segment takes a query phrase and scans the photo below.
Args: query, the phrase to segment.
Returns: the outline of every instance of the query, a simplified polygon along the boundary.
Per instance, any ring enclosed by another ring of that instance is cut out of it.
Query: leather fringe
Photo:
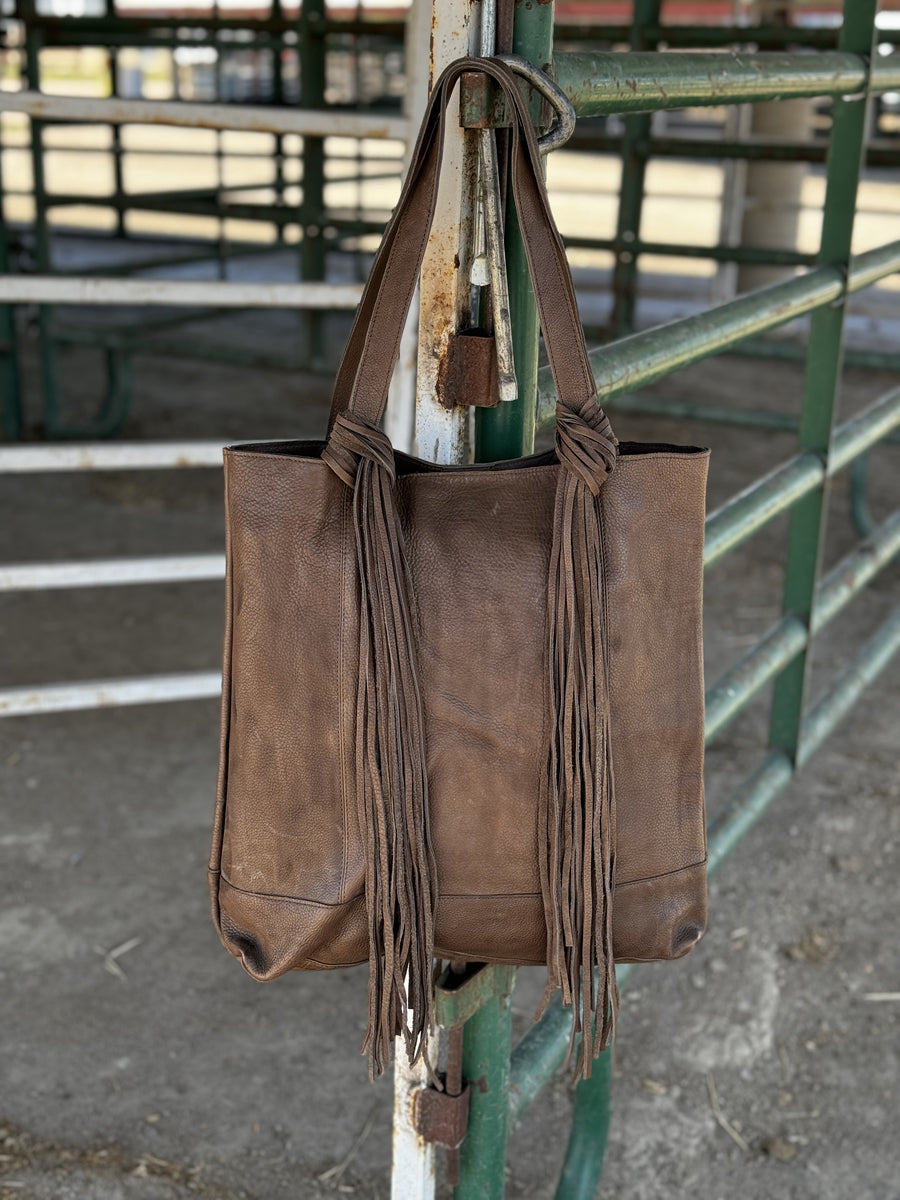
[[[361,1052],[369,1054],[370,1078],[382,1073],[389,1062],[393,1038],[402,1033],[410,1063],[426,1053],[427,1036],[434,1026],[432,986],[436,869],[430,842],[423,708],[417,673],[414,599],[409,579],[403,536],[394,496],[395,466],[391,443],[378,427],[345,414],[338,417],[323,458],[352,490],[360,589],[359,675],[356,720],[356,767],[360,825],[366,845],[366,896],[369,936],[368,1025]]]
[[[569,1060],[582,1034],[576,1077],[590,1077],[592,1061],[614,1036],[618,1006],[612,939],[612,903],[615,878],[615,812],[613,771],[610,750],[610,712],[606,622],[607,598],[600,491],[616,460],[616,441],[595,395],[576,413],[559,405],[557,412],[557,451],[562,466],[556,496],[548,591],[548,659],[551,725],[549,762],[541,797],[541,823],[546,832],[541,878],[548,938],[548,984],[541,1011],[556,987],[574,1011]]]

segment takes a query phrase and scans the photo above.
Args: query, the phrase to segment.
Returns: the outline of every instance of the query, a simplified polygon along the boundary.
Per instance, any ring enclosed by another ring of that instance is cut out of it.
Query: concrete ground
[[[205,872],[216,768],[218,704],[204,701],[0,721],[0,1031],[0,1200],[303,1200],[342,1193],[386,1198],[389,1191],[391,1081],[370,1085],[358,1050],[366,1002],[364,970],[290,976],[265,987],[252,981],[220,947],[208,915]],[[712,884],[709,934],[687,961],[641,968],[624,995],[616,1055],[614,1120],[601,1198],[616,1199],[893,1200],[900,1196],[897,880],[900,839],[900,671],[895,663],[873,686],[839,731],[743,843]],[[0,597],[1,676],[6,685],[215,667],[220,653],[222,587],[203,583]],[[217,550],[222,544],[220,481],[217,471],[0,478],[0,561]],[[124,436],[137,438],[302,436],[323,429],[327,390],[321,379],[147,358],[138,360],[136,404]],[[781,520],[708,574],[706,635],[708,678],[712,681],[777,617],[786,525]],[[623,417],[619,435],[703,441],[713,447],[709,502],[714,505],[793,451],[790,436]],[[802,375],[796,366],[722,357],[680,374],[655,389],[664,394],[798,412]],[[567,1137],[571,1095],[560,1077],[511,1136],[507,1194],[532,1200],[552,1196]],[[897,602],[900,573],[895,565],[830,627],[816,654],[816,690]],[[708,756],[708,795],[713,810],[760,757],[767,719],[763,697],[720,737]],[[872,496],[877,517],[900,505],[897,451],[874,456]],[[90,351],[70,350],[61,361],[69,395],[96,395],[98,365]],[[827,554],[830,562],[853,545],[843,480],[835,484]],[[517,1037],[526,1029],[541,988],[540,972],[522,970],[514,998]],[[897,383],[887,376],[852,373],[845,389],[845,413]]]

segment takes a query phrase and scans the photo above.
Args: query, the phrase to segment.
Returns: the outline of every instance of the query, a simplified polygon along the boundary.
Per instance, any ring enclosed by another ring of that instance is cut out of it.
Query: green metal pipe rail
[[[629,54],[597,53],[572,53],[553,56],[553,75],[582,117],[649,112],[686,107],[703,107],[807,97],[859,95],[867,88],[872,95],[900,87],[900,55],[874,59],[870,68],[865,55],[834,51],[814,55],[793,53],[698,53],[640,52]]]
[[[806,659],[811,642],[900,552],[900,510],[894,512],[821,578],[820,557],[828,483],[841,469],[858,467],[872,448],[889,442],[900,428],[900,389],[894,389],[839,425],[833,424],[842,362],[845,298],[900,270],[900,240],[851,259],[849,252],[864,145],[866,110],[860,94],[900,83],[897,61],[870,63],[876,0],[849,0],[837,50],[817,54],[714,55],[633,53],[553,57],[555,72],[582,115],[608,112],[643,113],[680,104],[734,103],[785,96],[826,95],[834,97],[822,242],[815,266],[803,274],[699,314],[601,346],[590,355],[601,400],[640,410],[643,399],[628,394],[708,356],[736,348],[797,317],[810,314],[810,347],[805,395],[799,419],[784,413],[749,413],[650,398],[656,412],[688,418],[711,417],[798,433],[798,453],[708,515],[705,565],[711,568],[782,513],[792,521],[782,616],[707,692],[707,738],[710,742],[768,683],[775,682],[770,748],[757,768],[731,796],[713,809],[709,829],[709,870],[715,871],[900,649],[900,607],[884,622],[814,705],[806,701]],[[492,1103],[483,1124],[476,1108],[462,1154],[457,1200],[502,1196],[506,1130],[526,1112],[564,1060],[572,1015],[557,1002],[512,1051],[508,1031],[509,968],[485,967],[470,980],[491,1012],[482,1025],[465,1021],[466,987],[449,1001],[448,1020],[464,1024],[465,1051]],[[578,1084],[569,1143],[556,1194],[558,1200],[591,1200],[599,1181],[610,1121],[611,1054],[605,1053],[591,1080]],[[507,437],[478,444],[484,458],[527,453],[533,445],[532,430],[551,427],[556,396],[546,369],[505,416]],[[668,34],[652,21],[655,0],[639,0],[646,25],[630,42],[661,40]],[[499,1093],[509,1097],[507,1118],[499,1117],[496,1102]],[[623,965],[617,973],[623,985],[637,967]],[[824,34],[815,44],[834,45]],[[518,21],[529,20],[520,5]]]
[[[852,258],[848,270],[834,265],[819,266],[799,276],[752,292],[709,310],[632,335],[592,351],[591,358],[600,395],[606,401],[648,385],[681,368],[737,346],[740,342],[765,332],[865,288],[883,278],[900,271],[900,240]],[[557,399],[548,367],[539,372],[538,428],[544,430],[552,427]]]
[[[717,47],[742,43],[768,47],[783,46],[802,46],[824,50],[835,48],[838,42],[838,31],[833,28],[821,28],[765,23],[756,25],[698,24],[663,25],[657,21],[644,24],[641,32],[647,41],[666,44],[673,47]],[[611,44],[629,44],[634,25],[598,24],[594,25],[557,22],[555,29],[555,38],[558,43],[604,42]]]

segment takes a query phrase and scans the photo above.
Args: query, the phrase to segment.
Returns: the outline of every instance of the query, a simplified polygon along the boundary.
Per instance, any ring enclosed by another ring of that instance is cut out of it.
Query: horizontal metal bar
[[[171,27],[185,30],[240,31],[297,32],[298,17],[282,16],[257,17],[246,15],[228,17],[220,15],[206,16],[201,12],[184,11],[180,13],[164,12],[151,15],[112,15],[75,17],[36,12],[29,13],[24,23],[28,27],[60,32],[74,30],[81,35],[91,35],[108,31],[134,33]],[[327,35],[352,34],[360,36],[371,35],[382,38],[403,38],[405,22],[382,18],[373,12],[365,20],[337,17],[316,20],[317,31]],[[243,42],[221,42],[222,49],[242,49]],[[185,38],[183,45],[197,46],[195,38]]]
[[[864,91],[868,80],[871,92],[885,92],[900,85],[900,65],[886,57],[873,61],[870,80],[867,62],[859,55],[827,50],[817,54],[774,52],[748,53],[708,51],[702,52],[557,53],[551,68],[557,83],[565,91],[580,118],[615,113],[649,112],[674,108],[747,103],[790,98],[853,95]]]
[[[626,251],[634,255],[646,254],[673,257],[704,259],[722,262],[810,267],[815,265],[816,258],[814,254],[780,248],[759,246],[738,246],[656,242],[649,242],[637,239],[629,242],[619,238],[600,238],[574,235],[564,237],[566,248],[589,249],[620,252]]]
[[[834,430],[829,455],[828,474],[833,475],[844,469],[856,458],[879,441],[884,439],[900,426],[900,386],[890,391],[856,414],[845,421]]]
[[[70,327],[54,329],[54,340],[59,344],[100,346],[121,351],[125,353],[150,355],[157,358],[169,356],[180,360],[213,361],[219,363],[283,371],[316,373],[328,371],[327,364],[310,364],[296,350],[292,353],[265,353],[240,344],[158,336],[152,328],[152,338],[148,340],[137,324],[123,333],[113,333],[107,328]],[[182,330],[193,321],[207,321],[223,314],[225,310],[182,310],[177,325]]]
[[[900,607],[898,607],[868,640],[853,661],[833,682],[826,692],[804,717],[798,756],[798,769],[804,765],[853,706],[867,686],[873,682],[900,650]],[[708,871],[713,873],[759,819],[792,778],[796,771],[786,753],[778,750],[769,754],[760,766],[734,794],[729,802],[711,823],[708,845]]]
[[[900,554],[900,511],[896,511],[880,524],[871,534],[824,575],[819,585],[812,617],[812,634],[816,635],[886,566]]]
[[[800,759],[803,764],[850,709],[866,686],[870,684],[900,650],[900,611],[899,607],[866,643],[852,664],[840,675],[804,720]],[[711,822],[708,846],[708,872],[713,874],[794,776],[795,769],[788,756],[781,751],[773,751],[736,791],[727,805]],[[569,1042],[572,1014],[557,1001],[548,1009],[543,1018],[520,1042],[512,1053],[509,1091],[511,1120],[518,1121],[564,1060]],[[616,971],[621,985],[637,967],[630,965]]]
[[[730,142],[715,138],[670,138],[648,138],[646,149],[649,156],[703,158],[717,160],[727,159],[824,163],[827,156],[827,144],[824,140],[820,142],[769,141],[752,137],[736,142]],[[868,166],[896,166],[900,161],[900,146],[885,140],[867,144],[865,151],[865,160]]]
[[[900,271],[900,241],[895,241],[851,258],[847,282],[847,292],[851,294],[866,289],[889,275]]]
[[[192,672],[188,673],[5,689],[0,690],[0,717],[21,716],[206,698],[217,696],[221,694],[221,675],[217,672]]]
[[[400,116],[328,109],[318,110],[174,101],[130,100],[114,97],[103,99],[75,96],[58,96],[28,90],[17,92],[0,92],[0,112],[20,112],[37,119],[69,123],[146,124],[324,137],[334,136],[381,139],[406,140],[411,132],[408,120]]]
[[[814,453],[806,452],[780,465],[726,502],[707,516],[704,563],[708,567],[756,533],[776,516],[791,507],[795,502],[815,489],[825,478],[824,464]]]
[[[708,843],[708,874],[715,872],[744,836],[759,820],[779,793],[787,786],[795,772],[790,759],[783,751],[777,750],[768,754],[760,765],[734,793],[727,807],[711,825]]]
[[[900,650],[900,606],[898,606],[867,642],[859,653],[828,690],[813,706],[804,717],[802,735],[797,753],[798,769],[804,766],[825,741],[838,723],[848,714],[865,689],[887,666]]]
[[[0,303],[24,304],[122,305],[209,306],[227,308],[263,308],[353,310],[358,305],[362,290],[358,284],[334,284],[318,282],[287,283],[268,283],[107,278],[95,276],[0,275]]]
[[[731,668],[706,693],[706,743],[711,742],[763,686],[774,678],[806,645],[809,639],[805,625],[799,618],[788,614],[779,621]],[[817,634],[887,565],[900,553],[900,510],[892,515],[867,538],[841,560],[819,583],[812,616],[812,634]]]
[[[141,469],[222,468],[222,450],[230,443],[219,441],[192,441],[188,442],[162,442],[112,443],[102,442],[32,445],[0,445],[0,474],[47,473],[96,470],[109,471]]]
[[[685,399],[671,399],[653,394],[640,393],[616,397],[605,406],[616,415],[621,412],[657,416],[678,420],[694,420],[704,423],[729,425],[738,427],[766,429],[781,432],[796,432],[799,426],[799,419],[786,413],[754,409],[734,408],[724,405],[709,405]]]
[[[761,358],[785,361],[806,361],[806,347],[798,340],[761,337],[744,342],[735,347],[734,353],[750,358]],[[849,367],[859,367],[867,370],[888,371],[900,373],[900,353],[895,351],[858,349],[850,347],[846,349],[844,355],[844,366]]]
[[[589,355],[601,401],[638,389],[662,378],[680,368],[712,356],[768,330],[774,329],[823,305],[840,299],[845,289],[842,273],[832,266],[817,267],[794,278],[761,288],[711,309],[640,332],[593,350]],[[846,284],[846,292],[857,292],[900,269],[900,239],[853,258]],[[555,418],[556,395],[549,366],[539,371],[538,424],[542,430],[551,427]]]
[[[224,577],[225,560],[222,554],[204,554],[77,561],[73,562],[0,565],[0,592],[44,590],[206,580],[218,580]]]
[[[707,692],[705,738],[708,745],[747,704],[751,698],[804,648],[808,640],[806,626],[798,617],[789,616],[784,618],[765,634],[756,645],[733,666]]]
[[[674,23],[670,24],[652,24],[642,27],[641,35],[649,43],[666,43],[671,46],[694,47],[702,45],[727,46],[737,43],[777,44],[794,46],[799,45],[828,49],[837,46],[838,34],[837,29],[809,28],[800,26],[767,24],[727,25],[711,24],[703,25]],[[554,27],[555,42],[629,42],[632,32],[632,25],[557,22]]]
[[[797,455],[758,480],[707,516],[704,564],[708,567],[751,536],[771,520],[820,485],[827,475],[834,476],[856,458],[900,426],[900,388],[891,391],[834,429],[827,468],[818,456],[808,451]]]
[[[798,432],[799,418],[786,413],[769,410],[738,408],[722,405],[711,405],[686,399],[672,398],[646,393],[638,393],[633,395],[621,396],[606,404],[607,409],[616,414],[622,412],[658,416],[679,420],[694,420],[702,423],[717,424],[742,428],[764,429],[779,432]],[[887,444],[900,444],[900,438],[896,432],[882,438]],[[889,369],[885,364],[878,364],[885,370]]]

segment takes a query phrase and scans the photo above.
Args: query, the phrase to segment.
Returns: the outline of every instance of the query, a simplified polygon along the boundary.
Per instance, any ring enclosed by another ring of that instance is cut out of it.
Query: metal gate
[[[710,870],[714,872],[900,649],[900,607],[873,632],[857,656],[820,696],[809,697],[807,659],[811,641],[900,550],[900,508],[875,528],[826,575],[820,569],[829,482],[900,428],[900,389],[892,391],[840,425],[834,422],[841,374],[846,297],[900,270],[900,240],[851,258],[851,238],[867,128],[868,97],[900,88],[900,57],[873,54],[877,0],[847,0],[837,48],[810,51],[658,51],[645,48],[664,40],[659,0],[636,0],[630,51],[552,54],[553,5],[517,2],[509,48],[551,75],[580,115],[620,114],[626,117],[623,151],[633,166],[623,186],[615,250],[623,328],[628,328],[636,258],[643,250],[638,225],[643,184],[639,147],[646,143],[646,114],[684,106],[734,105],[793,97],[831,97],[832,109],[822,236],[816,262],[803,273],[670,324],[621,337],[591,353],[601,402],[607,404],[700,359],[743,344],[803,314],[811,314],[804,395],[795,454],[707,517],[706,565],[711,568],[780,513],[791,512],[782,618],[707,691],[707,741],[713,740],[766,684],[774,681],[769,743],[756,768],[730,797],[713,799],[709,835]],[[505,247],[519,398],[476,413],[473,440],[468,410],[447,410],[437,401],[437,373],[450,331],[469,322],[471,277],[467,267],[479,250],[476,162],[487,122],[475,98],[463,96],[461,132],[449,140],[444,182],[421,286],[416,423],[420,453],[441,462],[460,461],[470,448],[484,461],[527,454],[553,417],[553,383],[538,367],[537,318],[515,220],[507,214]],[[455,1165],[457,1198],[503,1196],[506,1131],[537,1097],[566,1054],[570,1016],[556,1005],[514,1049],[510,1046],[512,970],[489,966],[445,973],[436,990],[439,1025],[451,1035],[454,1075],[481,1082],[469,1095],[468,1129]],[[210,673],[0,691],[0,712],[5,715],[212,695],[218,689],[218,674]],[[0,450],[0,471],[115,467],[218,466],[220,445],[142,445],[11,447]],[[223,568],[219,556],[3,567],[0,587],[16,589],[217,577]],[[592,1078],[577,1087],[570,1140],[557,1196],[585,1200],[594,1195],[601,1171],[610,1111],[610,1054],[603,1054]],[[425,1083],[420,1073],[397,1067],[393,1196],[426,1197],[434,1190],[434,1147],[415,1129],[412,1100]],[[466,0],[436,0],[431,17],[431,73],[463,53],[493,53],[496,30]],[[6,277],[0,279],[0,301],[59,299],[58,282]],[[687,404],[676,415],[753,423],[758,414],[714,411]],[[44,99],[1,93],[0,107],[47,114]],[[114,294],[106,281],[69,280],[83,300]],[[282,296],[262,291],[253,303],[313,303],[311,291]],[[109,119],[109,100],[76,113],[80,120]],[[190,110],[182,106],[154,119],[191,120]],[[214,117],[230,128],[240,109]],[[619,970],[621,984],[636,968]],[[757,43],[776,34],[757,31]],[[461,266],[448,267],[458,249]]]

